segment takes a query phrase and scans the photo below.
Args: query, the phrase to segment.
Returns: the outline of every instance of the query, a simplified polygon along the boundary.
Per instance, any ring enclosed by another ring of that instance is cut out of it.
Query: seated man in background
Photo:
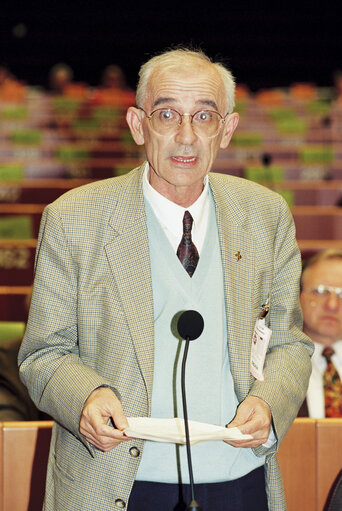
[[[301,283],[301,301],[304,323],[304,332],[314,341],[315,349],[312,359],[312,372],[309,384],[307,396],[299,412],[298,416],[309,416],[314,418],[335,417],[342,417],[342,283],[342,250],[331,249],[319,253],[312,257],[304,264]]]

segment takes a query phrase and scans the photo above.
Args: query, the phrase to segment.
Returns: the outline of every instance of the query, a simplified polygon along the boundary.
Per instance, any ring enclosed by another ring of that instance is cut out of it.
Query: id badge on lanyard
[[[265,318],[269,311],[268,299],[266,303],[263,306],[263,308],[257,320],[256,321],[252,337],[251,349],[250,368],[251,373],[257,380],[264,381],[263,371],[266,354],[271,336],[272,330],[266,326],[265,322]]]

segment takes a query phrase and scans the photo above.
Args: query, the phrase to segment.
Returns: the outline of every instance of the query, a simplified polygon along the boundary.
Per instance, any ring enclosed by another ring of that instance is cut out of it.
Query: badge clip
[[[267,315],[269,311],[270,307],[269,302],[269,298],[267,298],[266,302],[262,306],[262,310],[259,316],[259,319],[264,319]]]

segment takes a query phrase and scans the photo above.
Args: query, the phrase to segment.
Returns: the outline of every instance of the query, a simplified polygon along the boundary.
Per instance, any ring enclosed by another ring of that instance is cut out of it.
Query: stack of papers
[[[173,418],[169,419],[161,418],[137,417],[126,418],[130,426],[123,431],[129,437],[162,442],[168,442],[182,444],[186,443],[184,420],[181,418]],[[244,434],[236,427],[229,428],[188,420],[189,427],[190,441],[191,445],[204,441],[223,440],[238,440],[253,439],[251,435]]]

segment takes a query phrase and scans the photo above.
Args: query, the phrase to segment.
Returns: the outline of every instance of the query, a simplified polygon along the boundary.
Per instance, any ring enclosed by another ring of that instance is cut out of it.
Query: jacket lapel
[[[148,245],[148,237],[142,188],[142,179],[143,169],[132,171],[128,177],[126,184],[123,188],[110,221],[110,225],[115,236],[113,240],[107,244],[106,251],[110,267],[116,283],[132,340],[134,344],[138,363],[146,386],[150,405],[152,388],[154,349],[154,330],[152,286]]]
[[[234,379],[236,392],[239,400],[243,399],[246,395],[253,379],[250,373],[250,348],[252,331],[256,318],[257,311],[253,308],[253,292],[255,264],[255,240],[246,227],[246,214],[238,202],[233,188],[222,184],[215,174],[209,174],[210,184],[215,202],[223,268],[228,334],[228,345],[231,371]]]

